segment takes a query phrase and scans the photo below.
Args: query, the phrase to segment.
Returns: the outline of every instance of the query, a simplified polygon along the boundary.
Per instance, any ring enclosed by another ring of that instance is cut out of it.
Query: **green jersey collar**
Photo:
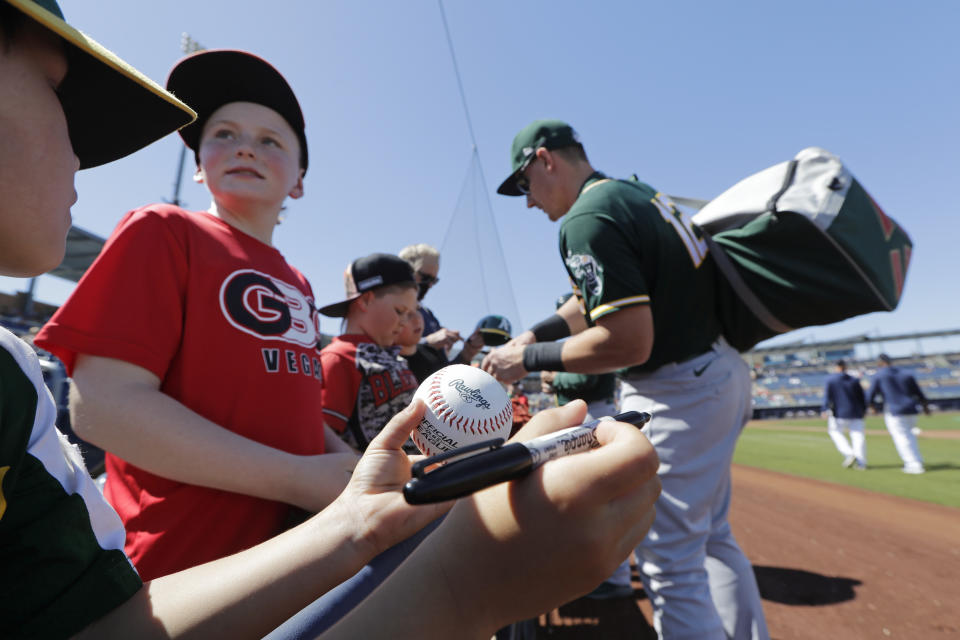
[[[582,195],[591,186],[600,180],[604,180],[609,179],[603,173],[598,171],[594,171],[591,175],[589,175],[578,191],[578,197]]]

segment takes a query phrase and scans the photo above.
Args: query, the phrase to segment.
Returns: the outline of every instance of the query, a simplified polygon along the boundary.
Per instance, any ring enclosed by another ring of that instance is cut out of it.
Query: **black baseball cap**
[[[408,262],[393,254],[375,253],[355,260],[347,267],[344,273],[344,279],[346,294],[346,299],[320,308],[318,312],[327,317],[346,317],[350,303],[364,293],[382,286],[406,283],[416,287],[413,268]]]
[[[516,182],[521,170],[526,167],[538,148],[544,148],[552,150],[580,144],[579,136],[569,124],[561,120],[549,119],[535,121],[528,125],[515,136],[511,149],[511,160],[512,172],[497,189],[497,193],[510,196],[519,196],[524,194],[517,187]]]
[[[197,117],[192,109],[87,35],[66,23],[62,12],[55,0],[5,0],[11,5],[60,37],[66,44],[68,71],[57,92],[64,112],[73,149],[80,161],[80,169],[98,166],[123,157],[192,122]]]
[[[199,51],[181,59],[171,70],[166,85],[168,90],[191,105],[197,111],[197,119],[193,124],[180,130],[180,134],[188,148],[197,153],[204,124],[219,107],[232,102],[249,102],[266,106],[281,115],[295,132],[300,145],[300,165],[305,172],[309,163],[304,119],[298,100],[285,78],[268,62],[248,52],[238,50],[220,49]]]

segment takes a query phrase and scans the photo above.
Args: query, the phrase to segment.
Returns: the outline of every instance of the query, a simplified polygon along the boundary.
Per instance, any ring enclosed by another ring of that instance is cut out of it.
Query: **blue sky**
[[[342,297],[342,270],[351,259],[375,251],[395,252],[414,241],[443,246],[441,281],[426,300],[446,326],[466,331],[485,313],[503,313],[525,328],[552,311],[555,298],[569,288],[556,248],[557,227],[538,210],[526,210],[521,200],[493,193],[509,170],[508,149],[515,132],[535,118],[567,119],[578,130],[595,167],[617,177],[633,173],[666,193],[709,199],[747,175],[788,158],[807,145],[823,146],[841,157],[882,207],[911,234],[915,248],[902,303],[895,312],[871,314],[835,325],[798,331],[778,340],[960,328],[957,194],[960,90],[958,83],[960,4],[951,1],[891,2],[693,2],[451,1],[444,4],[478,147],[476,162],[437,2],[277,1],[269,3],[235,0],[140,2],[60,0],[67,19],[161,83],[180,54],[180,33],[187,32],[208,48],[243,48],[268,59],[287,77],[302,102],[311,159],[304,198],[289,203],[286,220],[275,233],[275,244],[311,281],[319,305]],[[170,197],[181,140],[172,135],[117,163],[78,174],[74,224],[106,236],[126,210]],[[58,304],[69,292],[70,284],[46,276],[38,283],[37,298]],[[206,209],[206,191],[191,182],[189,161],[181,195],[189,208]],[[25,282],[2,278],[1,290],[25,289]],[[324,331],[338,333],[336,322],[325,320]]]

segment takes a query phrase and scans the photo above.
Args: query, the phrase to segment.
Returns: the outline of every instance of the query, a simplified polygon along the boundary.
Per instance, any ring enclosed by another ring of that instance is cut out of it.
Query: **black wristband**
[[[555,314],[533,326],[530,330],[536,337],[537,342],[551,342],[565,338],[571,335],[570,329],[566,321],[559,314]]]
[[[528,371],[565,371],[562,359],[562,353],[563,343],[553,342],[546,342],[527,345],[524,349],[523,354],[523,367]]]

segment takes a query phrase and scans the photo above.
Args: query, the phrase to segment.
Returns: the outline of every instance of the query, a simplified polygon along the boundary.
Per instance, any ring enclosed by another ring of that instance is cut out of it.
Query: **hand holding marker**
[[[471,445],[428,458],[414,464],[412,471],[414,477],[404,485],[403,493],[408,504],[425,504],[459,498],[499,483],[522,477],[549,460],[600,446],[594,431],[601,421],[610,420],[630,423],[640,428],[651,419],[650,413],[631,411],[611,417],[607,416],[584,424],[541,436],[526,442],[503,445],[503,439],[499,438]],[[426,468],[445,460],[448,463],[427,473]]]

